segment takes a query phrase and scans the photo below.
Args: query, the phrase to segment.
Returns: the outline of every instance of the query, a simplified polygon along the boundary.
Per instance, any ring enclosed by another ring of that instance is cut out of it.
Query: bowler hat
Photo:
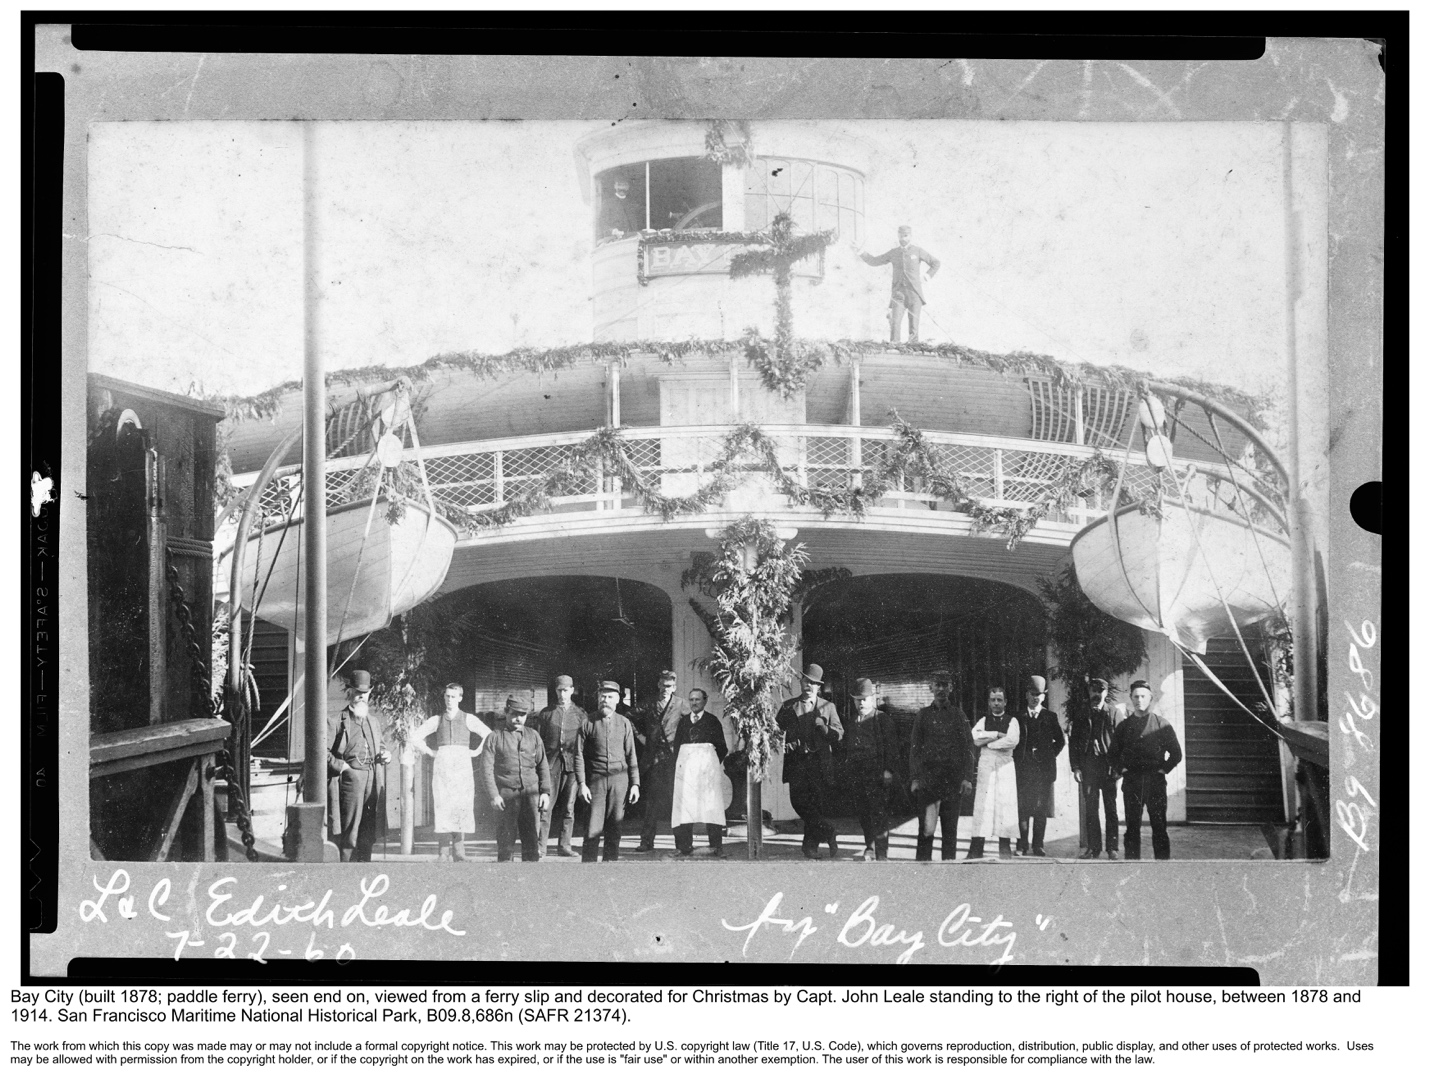
[[[372,687],[370,672],[363,670],[354,670],[351,674],[348,687],[359,692],[369,692]]]
[[[857,698],[877,695],[874,683],[869,678],[857,678],[854,684],[850,691],[850,695]]]
[[[606,692],[613,692],[620,696],[622,690],[618,682],[611,680],[607,680],[600,683],[598,691],[603,693]]]
[[[572,678],[568,675],[559,675],[555,680],[555,688],[574,688],[574,683]]]
[[[803,670],[802,675],[805,679],[817,683],[822,683],[823,675],[823,671],[822,667],[816,664],[811,664]]]
[[[505,705],[507,714],[526,714],[530,713],[531,707],[530,702],[524,697],[517,695],[510,695],[507,700]]]
[[[1029,693],[1045,694],[1047,690],[1047,682],[1044,677],[1037,675],[1031,675],[1024,690]]]

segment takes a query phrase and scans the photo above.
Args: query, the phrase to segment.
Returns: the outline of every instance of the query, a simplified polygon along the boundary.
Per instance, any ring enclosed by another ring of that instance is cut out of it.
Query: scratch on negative
[[[1255,912],[1257,909],[1257,898],[1250,891],[1248,885],[1249,875],[1243,874],[1243,891],[1251,901],[1250,912]]]
[[[191,81],[189,90],[184,107],[184,114],[187,116],[194,91],[203,65],[206,58],[206,54],[201,54]]]
[[[1225,960],[1230,957],[1230,951],[1225,926],[1223,914],[1219,904],[1219,897],[1214,893],[1213,898],[1214,911],[1215,910],[1223,946],[1223,955]]]
[[[1145,76],[1135,69],[1124,63],[1119,63],[1119,67],[1141,86],[1151,91],[1170,113],[1175,118],[1180,119],[1182,115],[1171,99]]]
[[[1351,961],[1358,961],[1375,959],[1377,955],[1375,951],[1363,950],[1355,952],[1343,954],[1337,959],[1342,962]]]
[[[1030,84],[1047,64],[1046,60],[1038,61],[1033,69],[1028,75],[998,108],[999,112],[1021,94],[1026,87]]]
[[[657,909],[661,907],[661,904],[651,904],[632,915],[632,919],[637,919],[649,912]]]

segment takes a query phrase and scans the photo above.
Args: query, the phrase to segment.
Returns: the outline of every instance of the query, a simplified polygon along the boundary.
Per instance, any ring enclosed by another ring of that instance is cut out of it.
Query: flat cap
[[[529,714],[531,710],[531,703],[525,698],[518,695],[510,695],[507,699],[505,707],[508,714]]]
[[[613,692],[620,696],[622,690],[620,684],[612,680],[605,680],[600,683],[598,690],[600,692]]]
[[[565,674],[556,676],[555,683],[555,688],[570,688],[574,689],[574,683],[571,676]]]

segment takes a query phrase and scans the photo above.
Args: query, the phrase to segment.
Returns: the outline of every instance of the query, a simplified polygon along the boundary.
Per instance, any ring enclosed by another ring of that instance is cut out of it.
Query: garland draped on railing
[[[502,354],[467,351],[441,353],[410,367],[373,366],[326,372],[326,385],[354,386],[406,378],[416,382],[430,380],[439,371],[465,371],[485,380],[516,373],[551,374],[583,365],[611,363],[624,367],[633,356],[651,356],[670,365],[690,357],[715,356],[772,354],[778,348],[775,339],[749,333],[738,339],[631,340],[603,341],[549,348],[519,348]],[[1089,383],[1112,389],[1141,389],[1152,376],[1128,368],[1066,363],[1053,357],[1029,352],[994,353],[951,343],[893,343],[871,340],[793,338],[788,344],[795,353],[818,353],[824,363],[846,364],[868,355],[896,355],[917,357],[1004,374],[1046,377],[1058,388],[1077,389]],[[210,402],[225,409],[231,419],[268,419],[277,416],[283,397],[302,390],[301,380],[292,380],[250,397],[213,398]],[[1253,416],[1270,402],[1225,385],[1182,376],[1168,380],[1207,397],[1252,406]]]
[[[678,516],[703,513],[718,505],[752,473],[764,473],[793,506],[814,506],[827,517],[840,513],[862,518],[870,506],[903,482],[918,481],[920,490],[938,498],[972,519],[975,532],[995,532],[1008,538],[1010,549],[1040,521],[1116,485],[1119,465],[1099,450],[1065,468],[1027,508],[1010,507],[971,495],[960,474],[941,471],[936,447],[891,409],[891,423],[900,440],[891,450],[886,448],[875,465],[850,467],[851,472],[863,469],[863,483],[834,487],[809,487],[781,464],[776,444],[757,426],[741,423],[725,435],[719,455],[706,468],[709,479],[690,496],[668,497],[645,478],[654,467],[638,467],[620,430],[605,427],[568,451],[562,464],[496,508],[475,512],[444,503],[442,513],[460,527],[474,532],[504,526],[549,508],[551,499],[589,489],[598,473],[616,477],[647,512],[668,521]],[[1158,480],[1145,493],[1124,483],[1120,502],[1135,502],[1147,514],[1160,512],[1161,487]]]

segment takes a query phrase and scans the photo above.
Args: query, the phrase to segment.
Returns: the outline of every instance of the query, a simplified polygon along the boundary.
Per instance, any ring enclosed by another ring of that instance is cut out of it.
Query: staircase
[[[1278,744],[1270,730],[1251,719],[1191,663],[1187,663],[1183,676],[1186,721],[1187,815],[1188,822],[1223,823],[1280,823],[1285,820]],[[1209,640],[1205,663],[1244,704],[1253,708],[1264,701],[1250,666],[1234,638]],[[1261,668],[1258,645],[1248,640],[1248,646]]]

